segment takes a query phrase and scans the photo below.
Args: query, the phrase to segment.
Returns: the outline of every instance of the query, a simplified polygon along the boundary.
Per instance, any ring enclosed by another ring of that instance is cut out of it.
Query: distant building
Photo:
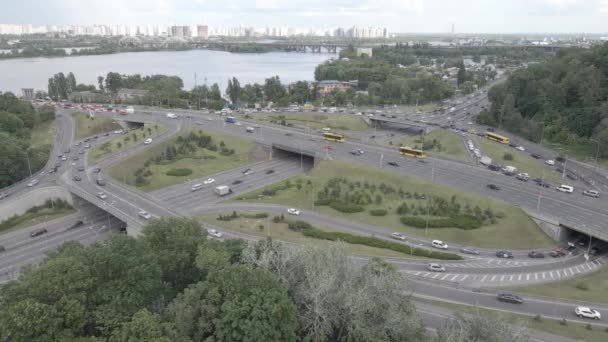
[[[197,36],[199,39],[206,40],[208,39],[209,34],[207,25],[198,25],[197,28]]]
[[[192,35],[191,30],[189,26],[171,26],[170,28],[170,32],[172,37],[186,38],[190,38]]]
[[[147,90],[139,89],[130,89],[122,88],[124,89],[119,89],[117,94],[120,99],[125,100],[137,98],[142,97],[144,97],[148,92]]]
[[[357,56],[361,56],[361,55],[365,54],[369,57],[372,57],[373,53],[373,49],[371,48],[364,48],[358,47],[357,46],[356,51]]]
[[[26,100],[33,100],[35,96],[34,95],[34,89],[32,88],[22,88],[22,98]]]
[[[340,91],[345,91],[352,88],[353,84],[359,81],[349,81],[351,82],[332,80],[322,80],[324,81],[319,81],[317,85],[319,93],[324,96],[329,94],[336,89]]]

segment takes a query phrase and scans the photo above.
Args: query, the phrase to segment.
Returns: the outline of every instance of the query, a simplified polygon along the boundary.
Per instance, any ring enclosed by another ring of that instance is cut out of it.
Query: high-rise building
[[[198,25],[197,28],[197,36],[198,38],[203,40],[207,40],[209,36],[209,30],[207,25]]]
[[[185,38],[189,38],[192,36],[190,27],[188,26],[171,26],[170,29],[170,35],[174,37]]]

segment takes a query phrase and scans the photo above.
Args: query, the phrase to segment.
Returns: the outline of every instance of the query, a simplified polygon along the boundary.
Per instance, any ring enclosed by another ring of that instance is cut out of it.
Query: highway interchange
[[[94,206],[107,210],[131,227],[142,227],[147,221],[136,213],[144,210],[156,217],[179,216],[192,216],[236,210],[284,213],[286,208],[282,206],[244,203],[226,204],[211,192],[214,185],[229,184],[237,194],[250,191],[306,171],[311,167],[309,160],[304,161],[302,155],[314,154],[317,159],[347,160],[355,163],[374,165],[387,170],[461,188],[518,205],[530,212],[553,217],[566,224],[605,234],[608,217],[608,203],[604,197],[594,199],[575,194],[570,195],[520,182],[488,170],[474,163],[459,162],[430,156],[425,162],[402,157],[395,149],[364,139],[350,139],[344,144],[331,143],[331,149],[327,149],[328,143],[320,138],[320,131],[247,123],[236,125],[225,123],[222,117],[205,113],[189,112],[177,119],[167,119],[165,110],[145,109],[125,117],[110,113],[100,112],[95,114],[136,122],[162,122],[167,129],[153,137],[153,144],[158,144],[172,137],[184,127],[198,125],[204,129],[243,136],[246,125],[256,126],[256,132],[248,136],[261,145],[280,144],[301,152],[301,156],[279,157],[247,165],[253,172],[246,176],[241,173],[244,167],[211,175],[217,182],[199,191],[190,191],[192,185],[203,181],[195,180],[147,193],[146,194],[103,175],[108,184],[102,187],[95,184],[95,168],[104,169],[149,147],[141,143],[89,166],[86,161],[86,153],[77,164],[85,166],[83,181],[73,181],[74,174],[80,174],[69,161],[63,163],[56,174],[39,174],[33,176],[41,182],[35,187],[27,187],[28,179],[1,191],[12,196],[50,184],[61,184],[94,205],[85,205],[78,213],[45,225],[49,233],[40,237],[30,238],[28,233],[40,227],[24,229],[0,236],[0,243],[7,248],[0,264],[0,282],[15,278],[20,266],[40,261],[45,251],[55,248],[65,241],[72,240],[88,243],[104,239],[120,221]],[[389,258],[409,279],[409,286],[417,296],[533,315],[578,320],[571,312],[577,303],[528,297],[523,305],[515,306],[496,302],[494,290],[487,292],[472,289],[560,280],[596,270],[607,261],[602,257],[587,261],[580,252],[561,259],[525,259],[526,251],[514,251],[515,260],[499,260],[492,255],[494,251],[481,249],[479,257],[464,255],[465,261],[444,263],[449,271],[445,273],[433,273],[426,271],[427,261],[403,258]],[[301,219],[357,234],[389,239],[387,229],[331,217],[311,211],[302,213]],[[73,110],[60,109],[53,153],[45,170],[49,170],[55,162],[54,157],[70,149],[73,155],[77,152],[74,120],[70,114]],[[406,243],[428,248],[430,241],[411,236]],[[498,194],[486,188],[487,183],[498,184],[502,189]],[[73,229],[66,228],[86,215],[85,224]],[[226,236],[253,239],[259,238],[225,231]],[[466,104],[449,115],[463,118]],[[100,144],[115,136],[93,139],[90,144]],[[354,149],[364,149],[366,154],[354,157],[350,152]],[[94,195],[102,190],[108,197],[103,200]],[[589,170],[590,177],[595,177],[602,184],[601,176]],[[450,251],[459,253],[459,247],[450,243]],[[387,161],[398,161],[399,167],[388,166]],[[470,102],[482,103],[485,95]],[[595,307],[608,314],[608,307]],[[236,179],[241,180],[240,184],[232,184]]]

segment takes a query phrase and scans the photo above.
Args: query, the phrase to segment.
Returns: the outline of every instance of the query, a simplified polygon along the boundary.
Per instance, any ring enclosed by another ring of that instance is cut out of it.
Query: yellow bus
[[[421,159],[426,158],[426,156],[422,150],[419,150],[415,149],[405,146],[401,146],[399,151],[401,155],[413,157]]]
[[[506,137],[490,132],[486,132],[486,137],[491,140],[504,144],[508,144],[510,141],[510,139]]]
[[[337,142],[345,142],[344,135],[330,132],[327,132],[323,134],[323,139],[330,141]]]

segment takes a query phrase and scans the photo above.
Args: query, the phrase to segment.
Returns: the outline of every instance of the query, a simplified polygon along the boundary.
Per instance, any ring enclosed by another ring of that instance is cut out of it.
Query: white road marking
[[[469,275],[467,274],[465,274],[463,278],[460,280],[463,281],[467,279]]]
[[[521,281],[522,275],[523,274],[519,274],[518,277],[518,281]]]
[[[513,281],[513,276],[512,274],[509,278],[509,282]]]
[[[446,273],[441,279],[441,280],[445,280],[450,274],[448,274]]]
[[[488,275],[484,275],[480,281],[483,282],[484,282],[487,276]]]
[[[490,281],[493,282],[497,276],[495,275],[493,276],[492,277]]]

